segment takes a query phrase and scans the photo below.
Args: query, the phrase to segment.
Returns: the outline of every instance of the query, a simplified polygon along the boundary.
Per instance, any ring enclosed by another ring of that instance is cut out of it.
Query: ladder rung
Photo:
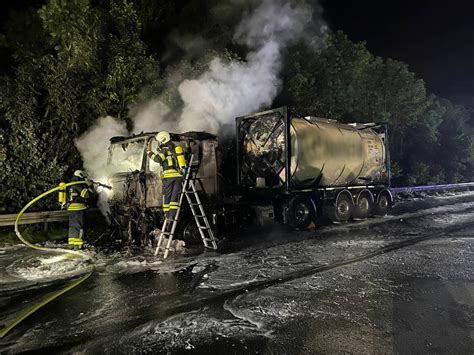
[[[160,235],[160,244],[156,249],[155,254],[156,256],[161,247],[162,237],[167,236],[169,237],[168,243],[172,240],[175,233],[176,226],[179,221],[179,213],[184,198],[185,196],[195,219],[196,225],[199,231],[208,231],[206,232],[200,232],[201,238],[205,247],[212,249],[217,249],[216,239],[214,237],[212,230],[208,221],[204,207],[196,187],[196,181],[200,181],[190,164],[187,168],[179,197],[179,208],[177,209],[175,219],[167,218],[165,217],[163,224],[162,231]],[[167,258],[170,249],[166,246],[163,258]],[[190,162],[193,162],[193,155],[191,155]],[[171,227],[167,225],[171,223]]]

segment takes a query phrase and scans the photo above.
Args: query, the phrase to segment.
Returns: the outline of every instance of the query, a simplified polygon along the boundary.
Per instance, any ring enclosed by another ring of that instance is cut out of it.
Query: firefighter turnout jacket
[[[181,177],[183,177],[180,170],[186,167],[186,163],[183,150],[181,146],[177,145],[172,142],[168,142],[160,147],[159,151],[156,153],[149,151],[147,153],[150,159],[158,163],[162,166],[163,170],[163,179]]]
[[[92,188],[84,184],[73,185],[69,186],[67,196],[68,196],[67,207],[67,211],[79,211],[86,210],[88,207],[87,201],[92,197],[93,192],[94,192]]]

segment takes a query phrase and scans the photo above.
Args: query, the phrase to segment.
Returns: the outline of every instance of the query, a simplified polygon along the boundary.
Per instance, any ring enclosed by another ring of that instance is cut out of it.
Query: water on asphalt
[[[344,224],[321,226],[312,231],[291,231],[274,226],[223,242],[219,252],[184,250],[165,262],[152,256],[152,251],[144,251],[138,255],[110,254],[89,251],[95,270],[93,276],[83,284],[49,304],[18,326],[0,342],[0,351],[13,353],[31,351],[98,353],[178,353],[183,352],[274,353],[355,352],[374,353],[409,352],[472,353],[474,334],[473,231],[474,223],[474,193],[462,193],[400,201],[389,216]],[[78,259],[36,252],[21,246],[11,246],[0,255],[0,322],[3,326],[16,317],[20,311],[37,302],[90,269],[90,264]]]

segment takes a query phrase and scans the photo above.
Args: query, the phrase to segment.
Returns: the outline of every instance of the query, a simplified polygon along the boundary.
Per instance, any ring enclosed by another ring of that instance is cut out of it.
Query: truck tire
[[[293,197],[288,204],[288,224],[292,227],[298,229],[304,229],[308,227],[315,219],[316,215],[316,207],[312,199],[308,196],[302,195]]]
[[[393,204],[393,201],[390,192],[387,190],[382,190],[377,196],[377,197],[376,201],[374,205],[373,214],[377,216],[384,216],[388,213],[391,208]]]
[[[177,225],[174,239],[185,240],[186,245],[190,245],[194,246],[197,245],[202,244],[202,240],[194,218],[190,210],[185,210],[180,217]]]
[[[326,207],[326,212],[329,219],[333,222],[347,222],[352,215],[354,207],[353,201],[351,197],[349,192],[345,191],[341,191],[338,195],[334,204],[330,206]]]
[[[372,193],[368,190],[362,190],[358,195],[356,201],[354,205],[353,218],[360,219],[364,219],[370,216],[372,212],[374,204],[374,199]]]

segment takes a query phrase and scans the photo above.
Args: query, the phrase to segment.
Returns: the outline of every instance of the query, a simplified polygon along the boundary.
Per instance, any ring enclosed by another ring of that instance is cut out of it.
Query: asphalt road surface
[[[220,252],[179,251],[164,263],[149,252],[134,256],[89,252],[94,261],[95,273],[86,282],[49,304],[15,328],[0,343],[1,353],[31,352],[128,353],[270,353],[293,354],[329,353],[431,353],[472,354],[474,349],[474,192],[400,201],[388,217],[320,227],[312,231],[297,232],[275,227],[223,242]],[[0,324],[5,325],[24,309],[57,290],[90,268],[90,264],[33,251],[21,246],[4,249],[0,256]]]

